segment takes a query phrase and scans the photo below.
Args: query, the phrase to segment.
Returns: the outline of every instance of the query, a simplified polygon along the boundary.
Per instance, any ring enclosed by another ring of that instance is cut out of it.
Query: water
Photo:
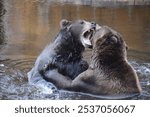
[[[84,5],[81,5],[81,3],[75,4],[60,2],[51,2],[48,0],[41,0],[43,1],[35,0],[0,0],[0,99],[105,99],[105,97],[89,95],[86,94],[63,91],[63,90],[57,93],[53,93],[51,94],[46,90],[28,84],[27,73],[32,67],[34,63],[36,58],[45,46],[52,41],[59,30],[59,21],[62,19],[74,20],[77,19],[84,19],[90,21],[94,21],[102,25],[107,25],[114,28],[122,34],[125,40],[129,47],[128,54],[128,59],[130,63],[134,67],[138,74],[139,78],[143,91],[141,95],[126,99],[150,99],[150,16],[149,14],[150,10],[150,6],[123,6],[125,5],[107,6],[103,7],[93,2],[94,5],[88,5],[91,3],[84,1]],[[87,49],[84,56],[88,62],[90,59],[91,50]]]

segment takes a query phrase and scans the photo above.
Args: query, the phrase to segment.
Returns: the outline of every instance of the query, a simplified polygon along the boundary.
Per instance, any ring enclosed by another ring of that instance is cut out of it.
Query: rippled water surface
[[[69,20],[84,19],[90,21],[94,21],[102,25],[107,25],[112,27],[122,34],[129,47],[128,54],[128,59],[130,63],[134,67],[138,74],[143,91],[140,96],[135,96],[129,99],[150,99],[150,14],[150,6],[114,6],[104,7],[96,5],[86,5],[66,3],[52,2],[49,0],[41,0],[43,1],[35,0],[1,0],[0,3],[0,99],[105,99],[105,97],[101,97],[78,93],[62,91],[55,93],[51,93],[47,90],[33,86],[28,84],[27,73],[32,67],[34,63],[36,58],[45,46],[52,41],[59,30],[59,21],[65,18]],[[89,62],[90,58],[91,50],[86,50],[84,56]]]

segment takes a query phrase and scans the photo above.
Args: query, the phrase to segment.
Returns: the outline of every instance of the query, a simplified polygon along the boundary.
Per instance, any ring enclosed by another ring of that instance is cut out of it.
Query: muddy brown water
[[[111,5],[103,7],[97,5],[95,6],[83,4],[85,5],[78,4],[78,5],[69,3],[51,2],[48,0],[41,0],[43,1],[35,0],[1,0],[0,3],[0,99],[105,99],[105,97],[89,95],[80,93],[68,92],[63,90],[58,93],[54,93],[50,94],[48,90],[42,89],[28,84],[27,73],[33,66],[36,58],[40,53],[44,47],[52,41],[55,37],[59,30],[59,23],[61,19],[66,19],[71,20],[82,19],[90,21],[94,21],[101,25],[107,25],[113,28],[122,34],[125,40],[129,47],[128,54],[128,59],[130,63],[135,69],[138,74],[139,78],[143,91],[141,95],[133,97],[129,99],[150,99],[150,13],[150,6],[123,6],[125,5],[117,6]],[[90,61],[91,50],[87,49],[84,54],[86,60]]]

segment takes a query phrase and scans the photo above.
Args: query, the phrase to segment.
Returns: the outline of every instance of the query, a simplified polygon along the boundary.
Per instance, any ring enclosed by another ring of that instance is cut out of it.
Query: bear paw
[[[83,71],[87,70],[89,66],[87,62],[83,60],[80,62],[80,66]]]

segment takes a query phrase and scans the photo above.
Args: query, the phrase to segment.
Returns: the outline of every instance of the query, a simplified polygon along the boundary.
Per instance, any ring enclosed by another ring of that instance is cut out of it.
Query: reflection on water
[[[103,7],[92,5],[87,5],[89,2],[85,5],[80,5],[80,3],[74,5],[70,3],[68,4],[65,3],[51,2],[48,0],[41,1],[37,0],[6,0],[2,2],[2,0],[0,2],[0,46],[4,46],[0,51],[0,99],[102,99],[97,97],[63,91],[57,94],[49,94],[45,91],[36,87],[29,85],[27,79],[26,73],[31,69],[37,56],[47,44],[52,41],[59,30],[59,24],[60,20],[64,18],[69,20],[84,19],[90,21],[94,21],[102,25],[107,25],[112,27],[121,33],[124,37],[129,47],[128,58],[131,64],[133,65],[139,76],[140,80],[143,90],[143,94],[140,96],[131,99],[150,99],[150,78],[149,80],[150,72],[150,14],[149,16],[150,6],[131,6]],[[91,50],[87,50],[84,54],[85,57],[89,62],[90,58]],[[8,44],[3,44],[4,38],[7,43]],[[5,39],[4,32],[7,38]]]

